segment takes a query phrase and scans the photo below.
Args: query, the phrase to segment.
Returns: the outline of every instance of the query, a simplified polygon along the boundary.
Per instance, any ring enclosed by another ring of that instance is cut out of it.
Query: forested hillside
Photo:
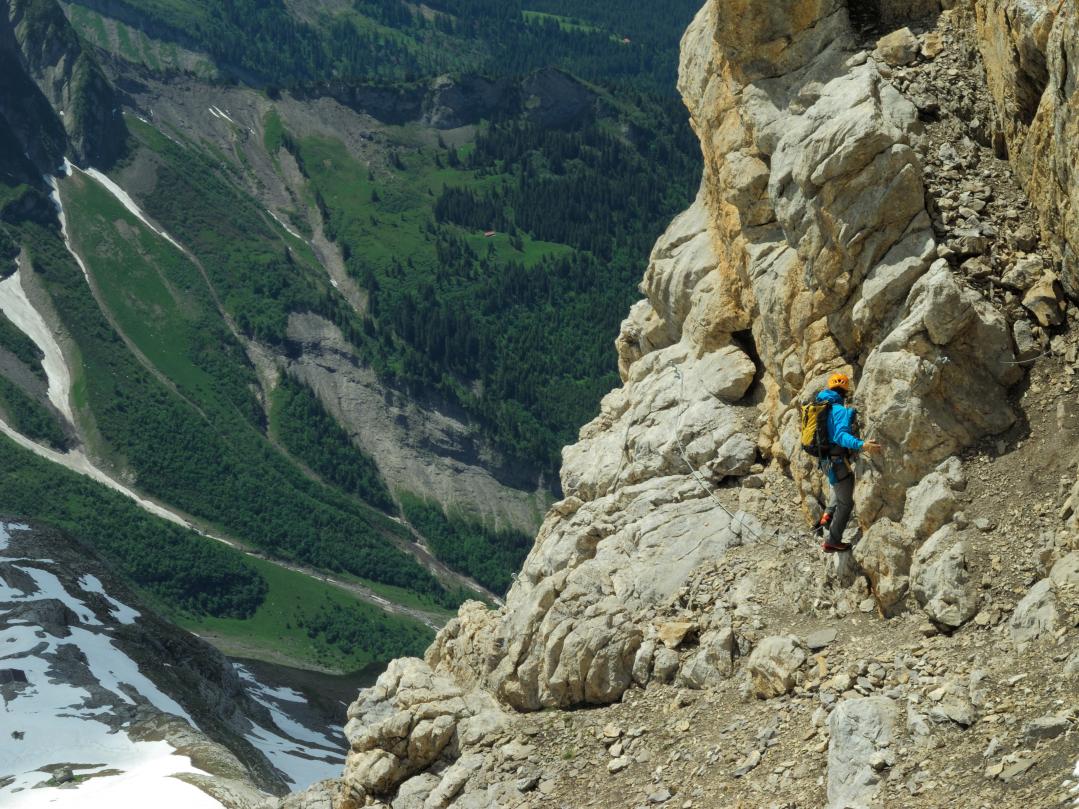
[[[385,171],[373,172],[353,158],[341,143],[321,138],[284,138],[312,186],[333,238],[344,248],[349,270],[371,297],[365,331],[355,338],[368,346],[371,362],[404,385],[441,390],[481,419],[509,454],[555,472],[560,449],[595,412],[600,396],[617,380],[609,337],[637,294],[633,279],[660,223],[690,197],[699,173],[686,130],[654,124],[675,117],[674,100],[639,97],[636,105],[618,105],[597,93],[598,113],[561,128],[545,128],[518,117],[487,125],[473,142],[462,147],[402,148],[394,152]]]
[[[697,0],[655,15],[644,2],[441,0],[420,6],[389,0],[337,4],[196,0],[80,0],[62,6],[73,28],[62,39],[88,72],[116,83],[90,100],[122,117],[83,132],[28,81],[18,85],[34,115],[13,125],[0,105],[0,251],[9,274],[18,255],[21,278],[3,305],[34,307],[59,347],[49,376],[40,338],[0,318],[0,418],[10,435],[71,457],[200,529],[162,528],[120,498],[7,446],[19,485],[0,490],[0,509],[57,524],[95,547],[168,614],[228,645],[247,637],[258,647],[338,668],[421,649],[427,631],[400,617],[392,644],[356,641],[388,630],[388,616],[347,608],[355,593],[433,625],[468,596],[502,596],[523,559],[546,504],[556,495],[559,454],[618,379],[609,340],[637,293],[642,258],[659,232],[695,193],[700,173],[698,151],[673,90],[677,42]],[[384,428],[423,433],[385,444],[362,408],[403,408]],[[27,12],[65,27],[53,0],[25,0]],[[65,133],[81,146],[68,177],[56,168]],[[27,148],[33,131],[51,133],[44,157]],[[317,588],[302,604],[280,598],[286,587]],[[198,532],[222,537],[255,560],[214,544]],[[47,88],[56,68],[45,65],[37,88]],[[58,395],[57,361],[71,377]],[[324,596],[316,578],[340,582]],[[93,154],[119,155],[96,167]],[[111,131],[107,150],[93,139]]]
[[[261,2],[257,0],[110,0],[75,0],[73,7],[102,13],[125,24],[124,33],[112,36],[101,19],[74,12],[83,34],[101,46],[111,41],[123,57],[152,64],[170,55],[147,45],[142,35],[208,55],[222,75],[266,85],[285,86],[336,79],[346,81],[407,81],[448,71],[475,71],[494,76],[517,75],[555,64],[585,79],[629,82],[673,97],[677,44],[685,25],[700,5],[694,0],[675,0],[657,14],[654,4],[643,0],[434,0],[419,6],[395,0],[362,0],[349,4]]]

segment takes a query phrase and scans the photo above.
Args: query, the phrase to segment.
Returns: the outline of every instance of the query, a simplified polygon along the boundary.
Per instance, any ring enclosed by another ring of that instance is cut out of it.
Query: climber
[[[864,451],[874,454],[882,451],[881,445],[874,441],[863,440],[856,436],[856,410],[844,404],[852,389],[850,377],[841,373],[835,373],[829,378],[827,388],[818,393],[814,404],[827,406],[827,418],[821,426],[822,440],[818,442],[816,453],[821,469],[825,472],[832,491],[828,506],[815,529],[821,536],[827,532],[822,548],[826,552],[840,552],[850,550],[851,545],[843,541],[843,535],[852,512],[854,503],[854,474],[850,455]]]

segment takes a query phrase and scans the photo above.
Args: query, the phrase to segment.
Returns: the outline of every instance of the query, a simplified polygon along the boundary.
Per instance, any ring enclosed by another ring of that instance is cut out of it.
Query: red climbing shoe
[[[851,550],[852,545],[844,542],[840,542],[837,544],[833,544],[830,539],[821,545],[822,549],[827,553],[845,552]]]

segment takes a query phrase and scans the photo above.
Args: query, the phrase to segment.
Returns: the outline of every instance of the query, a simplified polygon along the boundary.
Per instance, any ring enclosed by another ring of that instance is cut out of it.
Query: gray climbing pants
[[[846,463],[841,462],[834,465],[835,482],[829,481],[831,486],[831,495],[828,505],[827,510],[832,516],[829,527],[829,543],[835,545],[840,544],[853,510],[854,502],[854,490],[855,480],[853,472]]]

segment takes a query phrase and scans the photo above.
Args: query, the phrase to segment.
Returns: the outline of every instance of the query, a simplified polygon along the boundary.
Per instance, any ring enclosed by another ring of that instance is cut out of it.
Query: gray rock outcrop
[[[1046,578],[1035,584],[1020,601],[1012,616],[1009,627],[1010,638],[1019,651],[1023,651],[1032,643],[1039,640],[1047,640],[1058,625],[1060,618],[1055,588],[1052,579]]]
[[[854,549],[854,559],[869,578],[872,586],[872,591],[883,614],[890,615],[900,604],[909,591],[911,565],[916,542],[914,535],[901,524],[887,519],[881,519],[872,525]]]
[[[50,0],[14,0],[4,4],[0,30],[0,58],[3,62],[7,80],[23,81],[20,71],[31,80],[47,104],[41,104],[39,97],[26,97],[29,87],[16,94],[20,101],[20,108],[9,112],[8,119],[24,139],[26,148],[38,162],[50,160],[52,164],[38,166],[44,171],[54,173],[65,151],[55,134],[58,129],[63,132],[73,151],[73,159],[102,167],[110,166],[124,151],[127,132],[116,93],[90,50],[85,47],[65,16],[60,4]],[[45,134],[51,143],[35,143],[34,136]],[[0,113],[4,112],[4,102],[0,100]]]
[[[1076,137],[1079,132],[1079,99],[1074,92],[1074,66],[1079,60],[1079,10],[1074,3],[1039,0],[975,0],[977,40],[1011,161],[1040,217],[1042,236],[1064,269],[1059,280],[1072,299],[1079,299],[1079,211],[1069,201],[1079,196],[1079,172],[1075,158]]]

